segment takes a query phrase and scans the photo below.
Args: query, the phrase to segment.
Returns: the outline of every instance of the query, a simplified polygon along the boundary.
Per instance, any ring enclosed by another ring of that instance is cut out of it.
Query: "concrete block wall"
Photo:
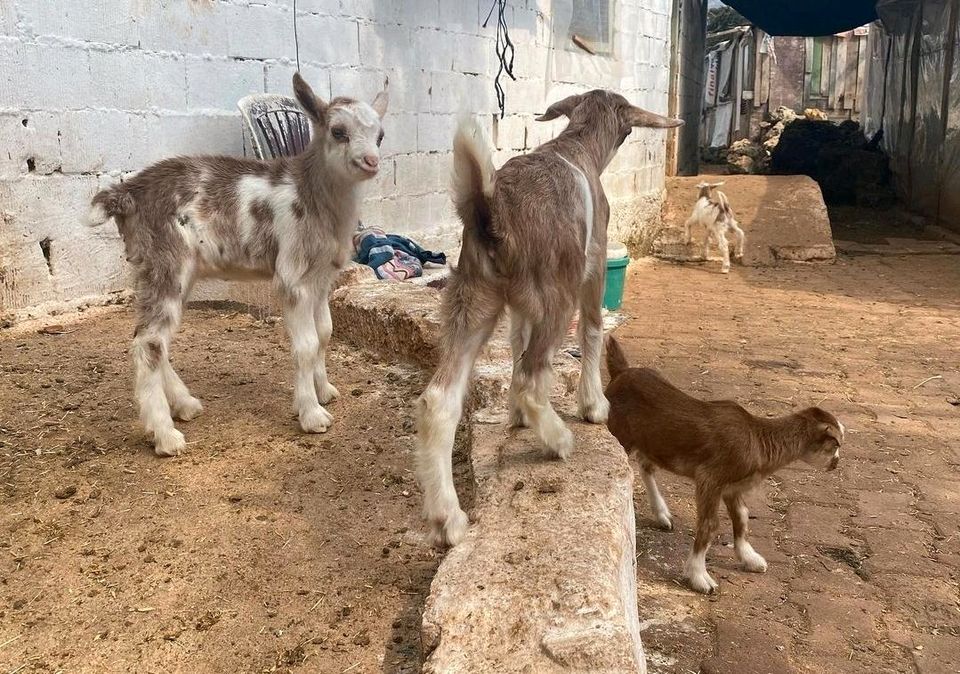
[[[96,189],[163,157],[183,153],[245,153],[237,100],[250,92],[288,92],[295,67],[294,0],[2,0],[0,10],[0,314],[21,314],[57,303],[123,289],[129,281],[114,225],[86,231],[78,220]],[[559,48],[552,16],[569,14],[570,0],[514,0],[506,17],[516,49],[514,82],[505,77],[507,116],[496,120],[494,21],[481,27],[492,0],[297,0],[296,7],[301,71],[321,96],[344,95],[372,98],[388,74],[392,101],[386,122],[383,170],[367,191],[364,221],[419,238],[426,246],[446,248],[456,247],[460,229],[447,197],[451,137],[458,116],[466,111],[479,115],[497,146],[497,163],[535,146],[562,128],[562,122],[536,123],[532,118],[560,96],[600,86],[618,89],[637,104],[660,113],[666,111],[670,0],[615,0],[615,56],[599,57]],[[638,131],[633,134],[605,175],[616,235],[629,238],[657,216],[663,185],[664,131]]]

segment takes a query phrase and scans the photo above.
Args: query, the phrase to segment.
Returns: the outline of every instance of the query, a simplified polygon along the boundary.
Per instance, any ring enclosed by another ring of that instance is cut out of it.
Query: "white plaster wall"
[[[19,313],[41,305],[108,293],[125,287],[128,278],[114,225],[86,231],[77,221],[96,189],[165,156],[184,153],[244,154],[237,99],[251,92],[288,92],[295,65],[292,0],[0,0],[0,314]],[[498,146],[497,161],[531,148],[560,130],[562,122],[536,123],[533,116],[565,94],[600,86],[617,89],[637,104],[660,113],[666,111],[670,0],[616,0],[615,59],[554,49],[554,17],[568,15],[571,0],[515,0],[507,18],[516,48],[516,83],[504,77],[508,116],[495,122],[495,20],[481,27],[492,0],[297,0],[301,70],[320,95],[374,96],[387,73],[391,83],[391,106],[386,122],[383,171],[367,192],[364,221],[419,238],[425,246],[455,247],[459,228],[447,195],[451,137],[459,113],[479,113]],[[657,215],[662,188],[665,131],[635,131],[605,176],[616,231],[629,236]],[[40,242],[49,240],[50,261],[45,260]]]

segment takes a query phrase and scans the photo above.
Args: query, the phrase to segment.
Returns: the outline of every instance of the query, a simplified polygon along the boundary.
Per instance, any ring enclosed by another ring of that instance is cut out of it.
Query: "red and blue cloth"
[[[387,234],[380,228],[370,227],[358,230],[354,235],[353,240],[357,262],[371,267],[379,279],[403,280],[423,276],[423,263],[446,264],[445,253],[426,250],[410,239],[399,235]]]

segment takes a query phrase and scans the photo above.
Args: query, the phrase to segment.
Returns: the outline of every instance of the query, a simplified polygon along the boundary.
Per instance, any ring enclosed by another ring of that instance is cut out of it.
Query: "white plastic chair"
[[[244,97],[237,103],[245,123],[246,134],[250,139],[253,150],[257,158],[262,160],[267,159],[293,156],[303,151],[309,143],[310,135],[310,126],[307,117],[294,98],[277,94],[255,94]]]

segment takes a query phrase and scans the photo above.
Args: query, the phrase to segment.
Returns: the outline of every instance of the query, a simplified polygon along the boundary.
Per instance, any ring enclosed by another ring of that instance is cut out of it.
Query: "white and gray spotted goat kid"
[[[730,268],[730,254],[727,234],[734,236],[735,256],[742,261],[745,236],[736,219],[725,194],[715,188],[722,186],[724,182],[712,183],[702,182],[697,185],[699,193],[691,215],[684,224],[684,243],[689,244],[691,240],[691,228],[698,223],[706,230],[703,246],[703,256],[705,260],[712,240],[719,248],[722,259],[722,273],[728,273]]]
[[[169,362],[169,347],[195,279],[207,277],[236,280],[272,278],[282,301],[296,369],[294,406],[303,432],[325,433],[333,419],[322,405],[339,395],[326,376],[325,353],[332,329],[328,298],[332,282],[351,256],[351,237],[359,217],[360,185],[378,173],[383,132],[381,121],[387,107],[386,88],[369,104],[349,98],[334,98],[328,103],[318,98],[298,73],[292,78],[295,96],[312,123],[311,141],[302,154],[265,162],[224,156],[177,157],[150,166],[129,180],[103,190],[94,196],[86,224],[97,227],[113,217],[125,244],[127,259],[135,267],[137,323],[132,346],[136,391],[142,424],[152,437],[157,455],[175,456],[186,446],[183,434],[174,427],[171,414],[186,422],[203,411],[199,400],[192,396]]]

